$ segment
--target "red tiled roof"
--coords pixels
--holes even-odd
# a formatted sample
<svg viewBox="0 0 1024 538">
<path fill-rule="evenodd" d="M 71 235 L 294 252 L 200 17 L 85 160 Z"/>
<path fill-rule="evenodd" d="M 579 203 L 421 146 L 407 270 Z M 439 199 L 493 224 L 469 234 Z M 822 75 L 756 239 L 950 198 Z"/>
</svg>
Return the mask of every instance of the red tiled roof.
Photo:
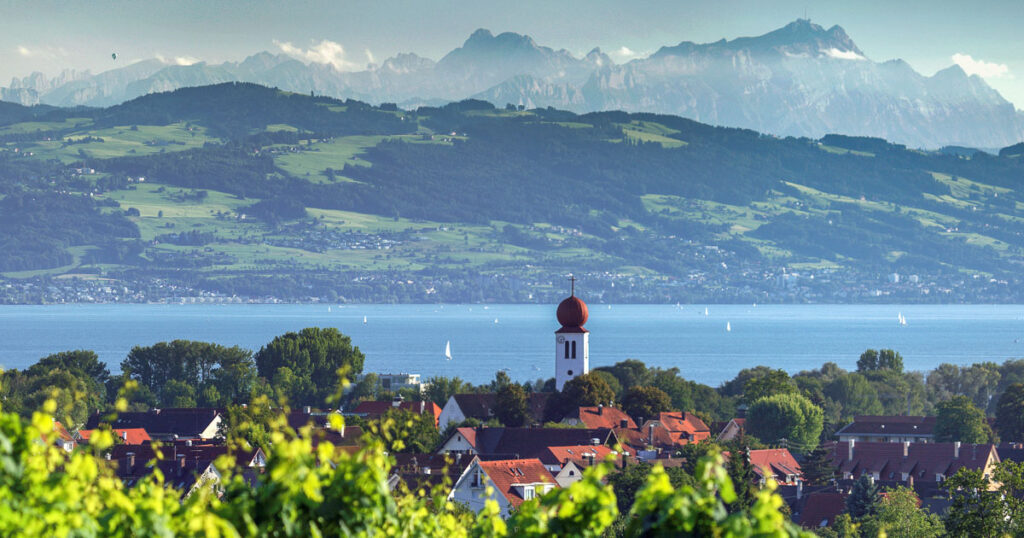
<svg viewBox="0 0 1024 538">
<path fill-rule="evenodd" d="M 139 412 L 119 412 L 114 420 L 107 422 L 105 414 L 96 413 L 89 418 L 86 424 L 86 429 L 96 429 L 100 423 L 108 423 L 115 429 L 143 428 L 152 436 L 164 436 L 177 435 L 183 438 L 196 437 L 211 425 L 220 414 L 222 410 L 214 408 L 165 408 Z"/>
<path fill-rule="evenodd" d="M 675 447 L 676 443 L 667 429 L 661 426 L 656 425 L 653 431 L 653 441 L 651 438 L 651 430 L 648 426 L 642 429 L 630 429 L 616 428 L 614 431 L 620 442 L 634 450 L 643 450 L 650 446 L 658 448 L 670 449 Z"/>
<path fill-rule="evenodd" d="M 537 458 L 550 446 L 593 445 L 596 438 L 598 445 L 606 444 L 617 439 L 613 431 L 608 429 L 562 428 L 524 428 L 482 427 L 476 429 L 473 435 L 463 431 L 463 427 L 458 430 L 472 445 L 482 458 Z"/>
<path fill-rule="evenodd" d="M 465 393 L 452 395 L 465 418 L 474 418 L 485 421 L 493 417 L 496 401 L 496 393 Z M 547 403 L 552 393 L 536 392 L 527 394 L 528 407 L 531 415 L 537 420 L 544 420 L 546 416 Z"/>
<path fill-rule="evenodd" d="M 396 406 L 394 401 L 365 401 L 358 404 L 351 412 L 358 414 L 364 414 L 370 418 L 377 418 L 384 415 L 388 411 L 396 407 L 419 414 L 429 413 L 433 415 L 435 422 L 435 427 L 442 410 L 433 402 L 401 402 Z"/>
<path fill-rule="evenodd" d="M 532 485 L 542 483 L 558 486 L 553 476 L 543 465 L 538 458 L 523 459 L 484 461 L 478 462 L 481 468 L 487 475 L 493 484 L 495 490 L 501 493 L 515 507 L 519 506 L 525 501 L 516 490 L 515 485 L 524 484 Z M 537 496 L 541 495 L 542 491 L 536 491 Z"/>
<path fill-rule="evenodd" d="M 578 407 L 577 417 L 587 428 L 602 428 L 615 429 L 623 427 L 623 420 L 626 424 L 625 427 L 630 428 L 636 428 L 637 426 L 633 420 L 625 413 L 619 409 L 607 406 Z"/>
<path fill-rule="evenodd" d="M 656 420 L 666 427 L 670 432 L 685 432 L 690 433 L 705 432 L 710 433 L 710 429 L 699 417 L 688 412 L 661 412 Z"/>
<path fill-rule="evenodd" d="M 114 429 L 113 431 L 116 436 L 121 438 L 128 445 L 138 445 L 152 440 L 144 428 L 125 428 L 123 429 Z M 78 434 L 83 442 L 88 442 L 91 435 L 95 430 L 79 430 Z"/>
<path fill-rule="evenodd" d="M 814 529 L 831 525 L 835 518 L 845 510 L 845 495 L 837 492 L 816 492 L 808 495 L 803 507 L 799 516 L 799 524 L 805 528 Z"/>
<path fill-rule="evenodd" d="M 74 442 L 74 438 L 62 424 L 60 421 L 54 421 L 54 430 L 60 440 Z"/>
<path fill-rule="evenodd" d="M 760 450 L 749 450 L 751 464 L 754 469 L 756 474 L 763 477 L 765 468 L 778 483 L 784 483 L 789 482 L 787 475 L 794 475 L 798 479 L 802 479 L 802 472 L 799 464 L 787 449 L 758 449 Z"/>
<path fill-rule="evenodd" d="M 592 461 L 599 463 L 603 461 L 610 455 L 617 454 L 611 447 L 604 446 L 584 445 L 574 445 L 572 446 L 553 446 L 549 447 L 540 455 L 539 459 L 546 465 L 563 465 L 567 460 L 573 462 L 579 467 L 589 467 Z"/>
</svg>

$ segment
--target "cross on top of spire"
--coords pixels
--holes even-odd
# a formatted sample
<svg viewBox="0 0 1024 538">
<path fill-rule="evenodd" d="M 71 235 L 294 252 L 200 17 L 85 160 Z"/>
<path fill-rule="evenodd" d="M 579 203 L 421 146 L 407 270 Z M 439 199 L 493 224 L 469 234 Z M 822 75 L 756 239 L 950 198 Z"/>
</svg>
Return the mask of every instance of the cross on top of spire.
<svg viewBox="0 0 1024 538">
<path fill-rule="evenodd" d="M 574 275 L 570 275 L 571 289 L 571 296 L 574 296 L 574 291 L 575 283 L 576 279 L 575 279 Z"/>
</svg>

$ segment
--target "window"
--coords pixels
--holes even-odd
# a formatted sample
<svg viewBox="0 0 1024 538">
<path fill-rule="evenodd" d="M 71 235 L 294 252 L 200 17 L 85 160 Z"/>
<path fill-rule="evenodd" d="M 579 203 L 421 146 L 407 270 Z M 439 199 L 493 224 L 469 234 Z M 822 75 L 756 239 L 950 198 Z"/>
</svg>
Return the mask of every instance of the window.
<svg viewBox="0 0 1024 538">
<path fill-rule="evenodd" d="M 571 358 L 575 359 L 576 357 L 576 341 L 572 341 L 571 344 Z"/>
<path fill-rule="evenodd" d="M 567 341 L 564 344 L 564 358 L 570 358 L 570 343 L 571 342 Z"/>
<path fill-rule="evenodd" d="M 533 499 L 535 495 L 535 492 L 534 487 L 530 486 L 526 486 L 524 489 L 524 499 L 528 501 L 529 500 Z"/>
</svg>

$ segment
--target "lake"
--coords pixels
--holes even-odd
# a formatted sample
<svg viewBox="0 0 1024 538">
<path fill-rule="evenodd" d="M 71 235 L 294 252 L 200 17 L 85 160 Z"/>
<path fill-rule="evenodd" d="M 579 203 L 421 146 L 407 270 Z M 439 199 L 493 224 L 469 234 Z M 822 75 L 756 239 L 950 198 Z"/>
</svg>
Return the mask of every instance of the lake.
<svg viewBox="0 0 1024 538">
<path fill-rule="evenodd" d="M 41 306 L 0 306 L 0 367 L 23 369 L 47 354 L 70 349 L 93 349 L 115 372 L 131 347 L 176 339 L 202 340 L 257 350 L 276 335 L 310 326 L 335 327 L 352 338 L 366 355 L 365 371 L 422 373 L 424 379 L 433 375 L 457 376 L 477 384 L 491 380 L 496 371 L 507 367 L 512 378 L 521 381 L 553 377 L 555 305 L 197 305 L 49 305 Z M 591 367 L 608 365 L 631 357 L 652 366 L 677 367 L 686 378 L 715 386 L 735 376 L 740 369 L 760 365 L 782 368 L 792 373 L 831 361 L 852 370 L 860 353 L 868 348 L 896 348 L 903 356 L 907 370 L 928 370 L 943 362 L 966 364 L 982 361 L 1000 361 L 1024 356 L 1024 305 L 610 305 L 591 305 L 587 327 L 591 332 Z M 451 341 L 452 361 L 444 359 L 445 343 Z M 902 327 L 896 322 L 901 312 L 908 322 Z"/>
</svg>

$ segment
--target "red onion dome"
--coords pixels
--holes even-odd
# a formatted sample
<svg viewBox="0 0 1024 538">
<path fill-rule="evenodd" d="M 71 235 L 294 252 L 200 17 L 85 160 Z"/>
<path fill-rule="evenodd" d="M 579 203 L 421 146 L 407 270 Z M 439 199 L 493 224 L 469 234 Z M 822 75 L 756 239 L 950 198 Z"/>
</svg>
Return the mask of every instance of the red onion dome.
<svg viewBox="0 0 1024 538">
<path fill-rule="evenodd" d="M 582 327 L 586 322 L 588 318 L 588 309 L 586 304 L 579 298 L 574 295 L 565 299 L 558 305 L 556 314 L 559 323 L 564 327 Z"/>
</svg>

